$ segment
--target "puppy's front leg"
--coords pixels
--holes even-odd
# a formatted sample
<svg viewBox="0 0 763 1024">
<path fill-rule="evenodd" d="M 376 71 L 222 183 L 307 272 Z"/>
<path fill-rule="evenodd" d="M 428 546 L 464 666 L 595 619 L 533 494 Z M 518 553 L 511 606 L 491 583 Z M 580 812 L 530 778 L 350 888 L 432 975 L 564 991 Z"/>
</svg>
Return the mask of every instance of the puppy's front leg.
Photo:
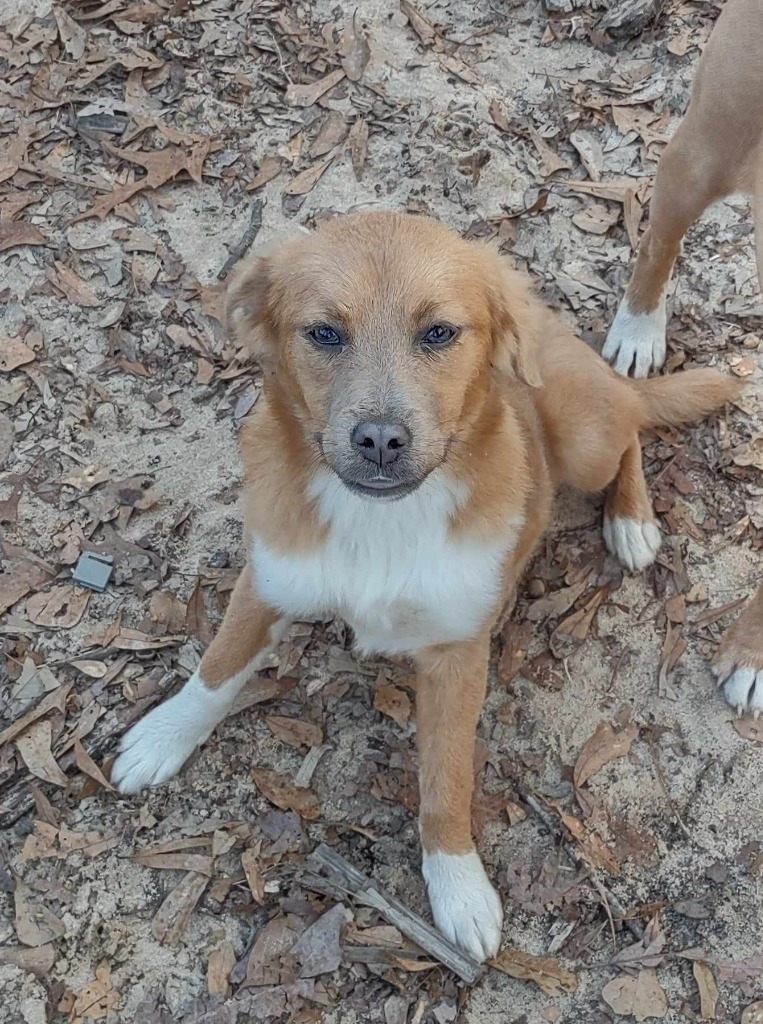
<svg viewBox="0 0 763 1024">
<path fill-rule="evenodd" d="M 417 654 L 417 716 L 420 769 L 420 829 L 423 853 L 422 869 L 436 925 L 442 933 L 480 961 L 496 953 L 500 945 L 503 915 L 500 899 L 490 883 L 473 842 L 471 832 L 471 801 L 473 786 L 473 757 L 476 727 L 486 690 L 489 644 L 487 633 L 472 641 L 429 648 Z"/>
<path fill-rule="evenodd" d="M 763 711 L 763 584 L 747 606 L 740 617 L 728 631 L 722 641 L 713 661 L 713 671 L 723 688 L 726 699 L 741 715 L 747 713 L 759 717 Z"/>
<path fill-rule="evenodd" d="M 151 711 L 123 737 L 117 758 L 112 768 L 111 780 L 122 793 L 135 793 L 147 786 L 157 786 L 175 775 L 195 749 L 206 740 L 219 722 L 226 717 L 237 694 L 283 634 L 289 622 L 257 599 L 247 566 L 239 576 L 220 630 L 204 655 L 198 669 L 177 694 Z"/>
</svg>

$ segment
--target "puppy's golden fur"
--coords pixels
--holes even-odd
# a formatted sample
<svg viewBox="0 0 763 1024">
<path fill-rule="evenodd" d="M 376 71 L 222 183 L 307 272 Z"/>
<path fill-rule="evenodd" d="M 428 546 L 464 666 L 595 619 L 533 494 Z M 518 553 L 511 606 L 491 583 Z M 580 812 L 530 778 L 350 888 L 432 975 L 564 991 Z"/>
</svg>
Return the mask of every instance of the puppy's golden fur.
<svg viewBox="0 0 763 1024">
<path fill-rule="evenodd" d="M 265 370 L 264 393 L 242 434 L 248 564 L 235 590 L 223 625 L 185 690 L 153 712 L 126 737 L 113 777 L 124 792 L 164 780 L 211 730 L 286 621 L 295 616 L 340 614 L 353 626 L 360 648 L 412 656 L 418 673 L 417 715 L 424 870 L 436 922 L 443 931 L 480 959 L 497 951 L 502 909 L 475 851 L 470 829 L 473 744 L 486 684 L 490 633 L 548 522 L 554 490 L 562 482 L 590 492 L 609 486 L 604 531 L 611 550 L 632 570 L 653 561 L 659 542 L 641 466 L 639 430 L 660 423 L 676 424 L 708 414 L 736 393 L 736 383 L 708 369 L 644 383 L 622 379 L 534 298 L 525 280 L 490 249 L 462 239 L 432 220 L 379 213 L 338 218 L 243 265 L 229 291 L 229 317 Z M 357 441 L 357 424 L 393 422 L 399 441 L 369 462 L 370 439 Z M 171 757 L 162 745 L 170 723 L 175 723 Z"/>
</svg>

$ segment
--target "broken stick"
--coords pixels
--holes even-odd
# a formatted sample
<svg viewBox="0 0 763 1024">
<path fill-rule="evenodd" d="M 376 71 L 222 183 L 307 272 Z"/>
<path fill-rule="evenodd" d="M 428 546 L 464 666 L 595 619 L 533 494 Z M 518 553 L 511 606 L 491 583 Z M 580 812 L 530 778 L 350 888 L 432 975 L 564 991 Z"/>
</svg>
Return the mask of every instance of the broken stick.
<svg viewBox="0 0 763 1024">
<path fill-rule="evenodd" d="M 325 892 L 337 898 L 351 897 L 359 903 L 375 908 L 384 918 L 429 955 L 451 970 L 467 983 L 472 984 L 480 974 L 480 965 L 404 905 L 399 900 L 380 889 L 376 882 L 366 876 L 325 844 L 320 844 L 308 860 L 308 866 L 317 871 L 317 875 L 307 874 L 302 878 L 302 884 L 315 891 Z M 321 868 L 329 873 L 328 879 L 320 875 Z"/>
<path fill-rule="evenodd" d="M 254 203 L 251 212 L 249 225 L 239 241 L 231 246 L 229 254 L 217 276 L 218 280 L 223 281 L 230 271 L 247 252 L 255 240 L 262 226 L 262 215 L 263 207 L 262 200 L 257 199 Z"/>
</svg>

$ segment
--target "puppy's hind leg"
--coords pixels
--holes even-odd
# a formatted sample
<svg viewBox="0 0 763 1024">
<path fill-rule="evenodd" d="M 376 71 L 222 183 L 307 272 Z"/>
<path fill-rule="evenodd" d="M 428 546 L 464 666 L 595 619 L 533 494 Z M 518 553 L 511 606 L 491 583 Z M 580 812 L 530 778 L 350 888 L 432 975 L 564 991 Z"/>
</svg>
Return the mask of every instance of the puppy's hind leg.
<svg viewBox="0 0 763 1024">
<path fill-rule="evenodd" d="M 739 618 L 725 635 L 713 660 L 712 669 L 724 691 L 726 699 L 740 715 L 746 713 L 759 717 L 763 711 L 763 584 Z"/>
<path fill-rule="evenodd" d="M 622 456 L 618 472 L 613 482 L 605 507 L 603 530 L 605 542 L 608 549 L 630 571 L 642 570 L 654 562 L 661 543 L 659 530 L 655 521 L 642 467 L 640 442 L 635 436 Z"/>
<path fill-rule="evenodd" d="M 237 694 L 284 632 L 288 622 L 257 600 L 249 571 L 246 567 L 238 578 L 222 626 L 204 656 L 199 667 L 178 693 L 152 710 L 124 735 L 111 774 L 111 780 L 121 793 L 134 794 L 147 786 L 157 786 L 175 775 L 195 749 L 204 742 L 228 713 Z"/>
<path fill-rule="evenodd" d="M 659 368 L 666 359 L 666 292 L 673 266 L 680 252 L 683 236 L 708 205 L 726 191 L 723 168 L 716 165 L 720 155 L 705 150 L 707 142 L 690 110 L 663 154 L 658 167 L 650 209 L 649 224 L 641 240 L 633 273 L 606 340 L 602 354 L 623 376 L 646 377 L 651 369 Z"/>
</svg>

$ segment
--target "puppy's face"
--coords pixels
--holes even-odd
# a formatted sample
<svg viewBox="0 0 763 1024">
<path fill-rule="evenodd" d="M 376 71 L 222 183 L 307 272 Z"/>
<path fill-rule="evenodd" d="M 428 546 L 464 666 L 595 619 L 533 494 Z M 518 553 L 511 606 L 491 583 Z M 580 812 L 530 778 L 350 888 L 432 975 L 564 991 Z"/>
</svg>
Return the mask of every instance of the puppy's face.
<svg viewBox="0 0 763 1024">
<path fill-rule="evenodd" d="M 300 427 L 299 441 L 316 461 L 326 463 L 349 488 L 372 499 L 400 497 L 416 489 L 436 467 L 443 465 L 484 395 L 494 363 L 536 384 L 526 332 L 529 307 L 525 288 L 490 250 L 464 241 L 433 221 L 393 213 L 347 216 L 328 222 L 314 233 L 293 239 L 250 263 L 240 271 L 229 293 L 229 313 L 278 387 Z"/>
</svg>

